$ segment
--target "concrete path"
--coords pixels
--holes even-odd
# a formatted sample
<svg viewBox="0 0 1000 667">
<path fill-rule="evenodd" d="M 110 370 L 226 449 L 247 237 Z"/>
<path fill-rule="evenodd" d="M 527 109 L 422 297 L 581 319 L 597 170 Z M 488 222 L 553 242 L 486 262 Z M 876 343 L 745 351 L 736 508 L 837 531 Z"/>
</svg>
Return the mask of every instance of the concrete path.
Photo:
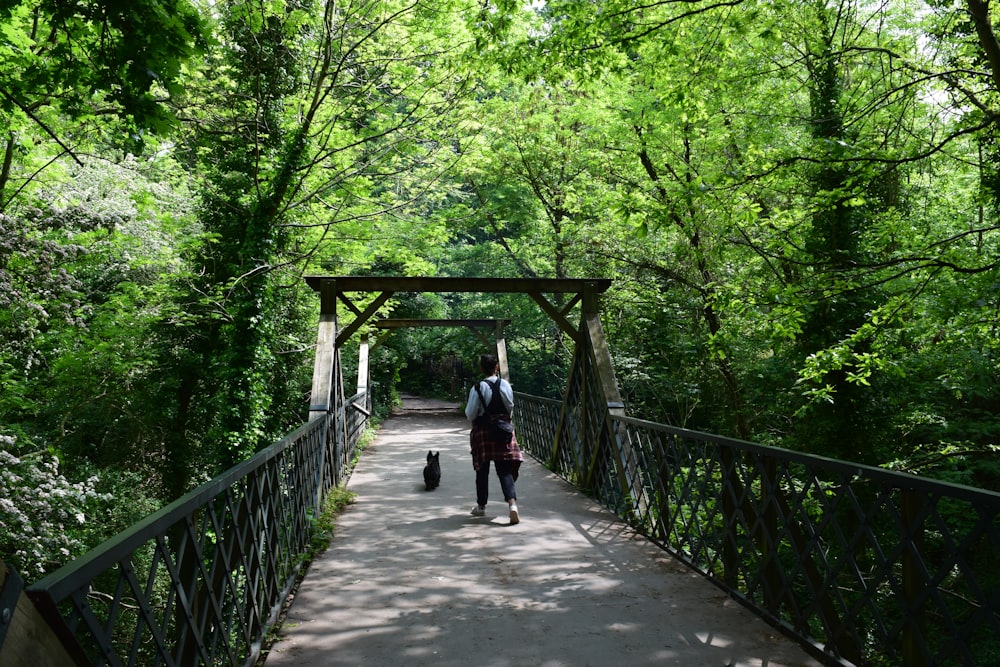
<svg viewBox="0 0 1000 667">
<path fill-rule="evenodd" d="M 466 422 L 456 406 L 410 401 L 403 404 L 408 410 L 385 421 L 376 441 L 366 450 L 348 484 L 358 498 L 339 518 L 333 545 L 311 565 L 266 660 L 266 667 L 396 666 L 569 666 L 654 665 L 771 667 L 821 665 L 798 646 L 584 496 L 532 460 L 525 461 L 517 486 L 521 523 L 511 527 L 496 477 L 492 476 L 487 517 L 470 517 L 475 498 Z M 425 492 L 421 473 L 427 450 L 441 451 L 442 483 L 435 491 Z"/>
</svg>

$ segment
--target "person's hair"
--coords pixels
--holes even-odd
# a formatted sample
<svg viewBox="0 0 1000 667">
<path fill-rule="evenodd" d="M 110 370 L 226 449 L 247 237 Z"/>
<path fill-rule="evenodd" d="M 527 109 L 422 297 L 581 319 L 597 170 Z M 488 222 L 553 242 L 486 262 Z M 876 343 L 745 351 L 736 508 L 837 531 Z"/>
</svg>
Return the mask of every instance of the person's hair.
<svg viewBox="0 0 1000 667">
<path fill-rule="evenodd" d="M 483 372 L 490 373 L 496 370 L 499 363 L 496 355 L 487 353 L 480 356 L 480 368 Z"/>
</svg>

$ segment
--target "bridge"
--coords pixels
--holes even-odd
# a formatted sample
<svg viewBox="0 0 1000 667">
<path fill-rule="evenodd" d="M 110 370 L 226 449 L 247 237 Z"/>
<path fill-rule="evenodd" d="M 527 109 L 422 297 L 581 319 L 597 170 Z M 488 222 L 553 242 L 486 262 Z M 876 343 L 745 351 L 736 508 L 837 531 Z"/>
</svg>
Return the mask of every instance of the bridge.
<svg viewBox="0 0 1000 667">
<path fill-rule="evenodd" d="M 358 497 L 337 519 L 333 545 L 311 564 L 266 655 L 266 667 L 329 667 L 333 665 L 631 665 L 766 665 L 770 667 L 820 665 L 807 652 L 720 589 L 639 534 L 605 508 L 530 458 L 523 464 L 517 485 L 521 522 L 512 527 L 495 479 L 484 519 L 469 515 L 476 499 L 469 453 L 469 427 L 458 405 L 403 396 L 403 405 L 385 422 L 351 474 L 349 487 Z M 426 493 L 421 474 L 424 456 L 429 449 L 440 452 L 443 485 Z"/>
<path fill-rule="evenodd" d="M 454 656 L 488 655 L 487 664 L 505 664 L 504 652 L 530 663 L 522 641 L 564 647 L 537 664 L 602 664 L 607 660 L 664 664 L 993 665 L 1000 661 L 1000 494 L 644 421 L 625 413 L 601 328 L 598 299 L 610 281 L 309 277 L 320 298 L 320 317 L 309 420 L 283 439 L 23 591 L 18 574 L 5 571 L 0 597 L 0 665 L 237 665 L 306 663 L 309 636 L 324 643 L 328 665 L 339 649 L 348 662 L 378 664 L 458 664 Z M 492 532 L 496 520 L 465 517 L 455 507 L 471 485 L 471 472 L 460 467 L 462 422 L 408 433 L 418 451 L 383 442 L 359 452 L 371 408 L 365 323 L 386 334 L 402 326 L 467 326 L 499 355 L 506 376 L 505 321 L 371 321 L 393 292 L 516 292 L 530 295 L 576 345 L 566 388 L 561 399 L 515 393 L 518 441 L 533 460 L 524 477 L 525 488 L 522 525 Z M 421 503 L 448 498 L 444 506 L 428 507 L 423 529 L 447 534 L 398 542 L 392 503 L 375 504 L 375 514 L 365 514 L 365 478 L 388 464 L 391 490 L 409 500 L 419 473 L 391 457 L 413 456 L 418 464 L 433 440 L 441 441 L 448 479 L 439 493 L 420 495 Z M 601 627 L 606 642 L 557 630 L 551 618 L 494 597 L 487 604 L 503 614 L 473 616 L 451 577 L 479 575 L 485 566 L 506 581 L 525 572 L 516 589 L 528 605 L 560 604 L 579 630 Z M 580 539 L 628 553 L 619 562 L 598 551 L 608 571 L 636 570 L 643 578 L 637 587 L 620 586 L 635 604 L 615 606 L 615 622 L 587 625 L 594 597 L 566 595 L 566 588 L 586 587 L 579 568 L 595 555 L 577 546 Z M 422 573 L 428 614 L 440 619 L 425 629 L 442 641 L 385 642 L 389 628 L 399 627 L 387 595 L 365 571 L 389 584 Z M 345 533 L 303 579 L 314 525 L 333 489 L 346 483 L 363 491 L 357 506 L 344 514 Z M 534 520 L 552 544 L 540 553 L 565 553 L 546 568 L 532 567 L 530 550 L 517 549 L 505 560 L 502 545 L 526 539 Z M 425 552 L 418 571 L 406 570 L 407 559 L 384 557 L 400 569 L 335 556 L 367 543 L 369 555 Z M 522 639 L 480 634 L 474 622 L 508 616 L 540 625 L 518 628 Z M 295 632 L 341 603 L 357 625 L 336 619 L 340 632 Z M 340 352 L 359 334 L 357 386 L 346 390 Z M 457 605 L 470 626 L 461 632 L 448 628 L 448 611 Z M 670 593 L 677 578 L 703 586 L 697 595 Z M 293 590 L 296 600 L 287 611 L 295 620 L 273 635 Z M 378 293 L 368 308 L 358 308 L 353 293 Z M 355 315 L 351 323 L 340 328 L 337 313 L 342 306 Z M 382 439 L 399 427 L 398 417 L 385 422 Z M 354 636 L 367 631 L 377 639 L 367 647 Z M 477 539 L 488 558 L 476 559 Z M 671 605 L 648 605 L 671 595 Z M 504 594 L 486 585 L 481 595 Z"/>
</svg>

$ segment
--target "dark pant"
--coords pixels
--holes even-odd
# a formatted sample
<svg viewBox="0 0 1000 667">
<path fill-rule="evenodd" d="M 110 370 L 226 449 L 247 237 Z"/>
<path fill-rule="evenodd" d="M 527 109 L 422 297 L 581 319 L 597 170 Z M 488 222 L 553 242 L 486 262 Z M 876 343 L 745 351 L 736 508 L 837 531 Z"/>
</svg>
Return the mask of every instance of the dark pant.
<svg viewBox="0 0 1000 667">
<path fill-rule="evenodd" d="M 495 461 L 494 464 L 504 497 L 506 501 L 516 500 L 515 486 L 513 474 L 515 463 L 510 461 Z M 476 472 L 476 483 L 477 501 L 480 506 L 487 505 L 489 483 L 490 461 L 484 461 Z"/>
</svg>

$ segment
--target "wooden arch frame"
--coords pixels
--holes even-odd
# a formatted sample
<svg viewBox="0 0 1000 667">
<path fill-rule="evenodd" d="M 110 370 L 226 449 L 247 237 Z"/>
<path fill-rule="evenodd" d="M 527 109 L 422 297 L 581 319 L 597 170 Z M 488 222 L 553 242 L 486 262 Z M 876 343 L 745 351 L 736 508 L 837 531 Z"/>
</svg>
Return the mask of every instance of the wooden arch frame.
<svg viewBox="0 0 1000 667">
<path fill-rule="evenodd" d="M 611 286 L 611 279 L 476 278 L 400 277 L 363 277 L 307 276 L 306 281 L 320 296 L 320 317 L 310 407 L 310 419 L 324 417 L 344 398 L 339 358 L 341 347 L 376 314 L 379 308 L 396 292 L 441 292 L 520 293 L 529 295 L 574 342 L 578 349 L 586 347 L 592 351 L 608 406 L 614 408 L 622 405 L 608 350 L 599 321 L 599 296 Z M 378 293 L 375 299 L 363 310 L 355 306 L 348 293 Z M 338 303 L 356 315 L 353 322 L 341 329 L 337 317 Z M 572 294 L 566 305 L 558 306 L 548 299 L 549 294 Z M 581 324 L 576 328 L 567 318 L 577 304 L 581 309 Z M 506 374 L 506 346 L 500 352 L 502 373 Z M 362 362 L 367 366 L 367 340 L 363 343 Z M 363 379 L 359 373 L 359 391 L 367 386 L 367 373 Z M 452 323 L 462 320 L 447 320 Z"/>
</svg>

